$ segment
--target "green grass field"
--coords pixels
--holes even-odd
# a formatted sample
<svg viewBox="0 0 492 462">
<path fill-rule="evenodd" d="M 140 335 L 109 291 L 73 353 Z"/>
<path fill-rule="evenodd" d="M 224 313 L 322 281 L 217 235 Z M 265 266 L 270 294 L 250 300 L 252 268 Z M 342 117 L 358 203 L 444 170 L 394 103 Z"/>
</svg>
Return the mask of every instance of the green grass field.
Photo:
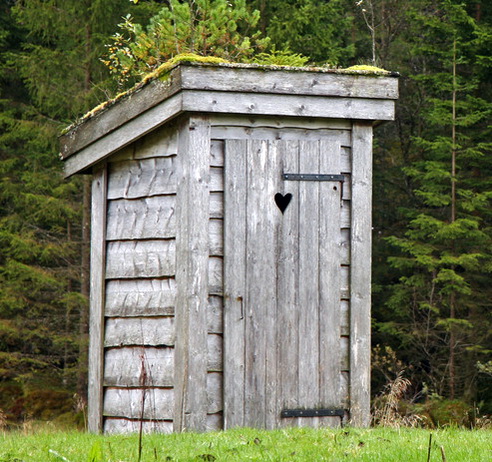
<svg viewBox="0 0 492 462">
<path fill-rule="evenodd" d="M 373 462 L 384 461 L 424 462 L 428 461 L 429 436 L 432 432 L 430 461 L 443 461 L 441 446 L 447 461 L 479 462 L 492 460 L 492 430 L 463 430 L 450 428 L 441 430 L 397 429 L 380 428 L 370 429 L 345 428 L 337 430 L 292 429 L 268 432 L 250 429 L 237 429 L 225 432 L 199 434 L 145 435 L 143 439 L 142 462 L 173 461 L 361 461 Z M 65 433 L 41 431 L 28 435 L 21 432 L 3 433 L 0 437 L 0 462 L 136 462 L 138 458 L 138 435 L 118 436 L 101 436 L 72 432 Z"/>
</svg>

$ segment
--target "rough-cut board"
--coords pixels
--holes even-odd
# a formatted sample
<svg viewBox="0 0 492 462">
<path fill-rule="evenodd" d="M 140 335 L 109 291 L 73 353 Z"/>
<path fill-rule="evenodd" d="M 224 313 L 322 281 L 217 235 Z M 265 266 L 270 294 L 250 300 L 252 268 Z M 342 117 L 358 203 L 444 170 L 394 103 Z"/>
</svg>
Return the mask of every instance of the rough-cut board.
<svg viewBox="0 0 492 462">
<path fill-rule="evenodd" d="M 173 420 L 174 392 L 173 388 L 149 388 L 106 388 L 104 395 L 104 416 L 123 417 L 133 419 L 137 419 L 141 418 L 155 420 Z"/>
<path fill-rule="evenodd" d="M 97 433 L 102 430 L 103 380 L 103 355 L 105 287 L 104 278 L 105 256 L 106 205 L 107 171 L 103 164 L 93 175 L 92 186 L 91 247 L 91 268 L 90 281 L 91 285 L 90 300 L 90 318 L 89 327 L 90 343 L 89 347 L 88 394 L 89 399 L 88 412 L 88 425 L 89 431 Z"/>
<path fill-rule="evenodd" d="M 211 256 L 223 256 L 223 219 L 211 219 L 209 222 L 209 252 Z"/>
<path fill-rule="evenodd" d="M 207 352 L 208 350 L 207 359 L 207 371 L 223 371 L 223 354 L 222 356 L 223 348 L 223 342 L 222 335 L 216 334 L 208 334 L 207 339 Z"/>
<path fill-rule="evenodd" d="M 213 414 L 223 411 L 222 383 L 222 373 L 218 372 L 209 372 L 207 375 L 207 413 Z"/>
<path fill-rule="evenodd" d="M 173 432 L 173 421 L 153 420 L 146 421 L 117 418 L 107 417 L 104 420 L 104 427 L 103 429 L 105 434 L 121 434 L 138 433 L 142 427 L 143 433 L 159 433 L 168 434 Z"/>
<path fill-rule="evenodd" d="M 169 240 L 127 241 L 117 241 L 109 242 L 107 246 L 106 279 L 140 278 L 152 278 L 170 276 L 174 276 L 176 265 L 176 243 L 174 239 Z"/>
<path fill-rule="evenodd" d="M 353 174 L 352 197 L 351 238 L 351 254 L 350 289 L 351 311 L 350 333 L 351 343 L 350 362 L 351 372 L 350 379 L 351 401 L 350 405 L 351 413 L 351 424 L 358 426 L 368 426 L 370 422 L 370 355 L 371 351 L 370 330 L 371 280 L 371 218 L 372 194 L 372 125 L 364 122 L 354 122 L 353 133 Z"/>
<path fill-rule="evenodd" d="M 182 110 L 187 111 L 226 113 L 235 113 L 257 115 L 270 115 L 308 117 L 334 117 L 347 119 L 352 117 L 356 119 L 375 120 L 393 120 L 395 103 L 391 100 L 359 98 L 355 99 L 346 99 L 330 97 L 320 98 L 315 96 L 281 95 L 261 94 L 221 93 L 213 91 L 189 90 L 182 92 Z"/>
<path fill-rule="evenodd" d="M 113 316 L 122 317 L 129 316 L 127 317 L 170 315 L 174 314 L 176 298 L 176 284 L 174 278 L 167 278 L 165 279 L 145 279 L 113 280 L 107 281 L 106 288 L 106 298 L 105 315 L 109 317 Z"/>
<path fill-rule="evenodd" d="M 301 96 L 308 95 L 322 99 L 327 96 L 337 99 L 351 99 L 357 102 L 359 98 L 385 101 L 397 99 L 398 93 L 398 81 L 392 77 L 372 75 L 368 76 L 342 74 L 336 71 L 301 71 L 271 70 L 266 73 L 263 69 L 241 68 L 240 64 L 234 69 L 229 65 L 221 69 L 221 65 L 207 66 L 182 63 L 173 70 L 165 83 L 155 79 L 130 97 L 122 99 L 115 108 L 103 111 L 61 137 L 61 152 L 64 159 L 99 139 L 108 133 L 115 133 L 119 127 L 126 125 L 132 127 L 135 132 L 139 125 L 132 122 L 147 118 L 147 124 L 141 131 L 147 132 L 159 125 L 159 115 L 161 124 L 184 110 L 195 110 L 184 106 L 176 92 L 191 92 L 195 89 L 207 89 L 224 93 L 239 91 L 252 97 L 257 93 L 269 94 L 274 99 L 281 99 L 286 96 Z M 163 102 L 173 102 L 164 109 L 160 108 Z M 119 142 L 126 144 L 131 140 L 124 138 Z M 336 113 L 330 113 L 325 117 L 337 117 Z M 231 110 L 232 114 L 239 110 Z"/>
<path fill-rule="evenodd" d="M 145 345 L 152 346 L 172 346 L 175 342 L 175 322 L 173 317 L 161 317 L 157 318 L 109 318 L 106 320 L 105 341 L 105 347 L 129 346 L 134 345 L 141 346 Z"/>
<path fill-rule="evenodd" d="M 172 387 L 174 383 L 174 349 L 163 347 L 159 348 L 147 347 L 125 347 L 106 350 L 104 362 L 104 385 L 112 387 L 135 387 L 142 386 L 165 387 Z"/>
<path fill-rule="evenodd" d="M 210 295 L 208 300 L 207 323 L 207 329 L 208 333 L 223 334 L 223 296 Z"/>
<path fill-rule="evenodd" d="M 212 128 L 212 134 L 216 128 L 225 127 L 241 127 L 251 129 L 265 128 L 276 129 L 295 129 L 313 130 L 320 129 L 343 130 L 351 130 L 352 126 L 350 120 L 341 119 L 319 118 L 305 118 L 301 117 L 291 118 L 284 118 L 272 116 L 240 116 L 232 114 L 214 114 L 210 117 Z"/>
<path fill-rule="evenodd" d="M 182 175 L 177 194 L 177 223 L 180 230 L 176 239 L 176 275 L 177 289 L 176 334 L 177 339 L 175 356 L 176 374 L 175 388 L 176 396 L 174 414 L 175 430 L 180 431 L 191 429 L 198 431 L 205 431 L 207 423 L 206 381 L 207 377 L 207 317 L 209 292 L 208 287 L 209 234 L 210 164 L 210 125 L 208 117 L 190 117 L 180 126 L 178 140 L 178 157 L 181 161 L 178 169 Z"/>
<path fill-rule="evenodd" d="M 253 139 L 251 138 L 270 140 L 282 140 L 286 141 L 293 140 L 317 140 L 325 136 L 332 137 L 336 137 L 341 144 L 350 144 L 350 130 L 307 129 L 291 128 L 290 129 L 258 128 L 252 129 L 249 127 L 240 127 L 228 126 L 226 127 L 214 127 L 212 133 L 213 137 L 219 139 Z"/>
<path fill-rule="evenodd" d="M 296 72 L 281 70 L 266 72 L 261 69 L 249 69 L 247 73 L 239 69 L 217 67 L 213 72 L 206 73 L 200 73 L 184 67 L 181 77 L 183 88 L 211 88 L 215 90 L 228 92 L 232 91 L 274 93 L 293 95 L 330 95 L 344 97 L 383 98 L 397 99 L 398 95 L 397 89 L 394 84 L 395 78 L 386 76 L 373 76 L 369 77 L 362 75 L 343 75 L 335 71 L 326 73 L 307 71 Z"/>
<path fill-rule="evenodd" d="M 157 196 L 133 200 L 117 200 L 109 201 L 107 215 L 107 240 L 128 240 L 162 238 L 172 238 L 176 236 L 175 206 L 175 195 L 168 196 Z"/>
<path fill-rule="evenodd" d="M 222 295 L 223 291 L 223 258 L 219 257 L 210 257 L 208 261 L 209 261 L 208 266 L 209 286 L 208 290 L 209 294 L 216 295 Z"/>
<path fill-rule="evenodd" d="M 111 163 L 110 168 L 108 184 L 108 200 L 122 198 L 132 199 L 157 195 L 176 194 L 176 156 L 172 157 L 154 158 L 150 159 L 126 161 L 117 163 Z"/>
</svg>

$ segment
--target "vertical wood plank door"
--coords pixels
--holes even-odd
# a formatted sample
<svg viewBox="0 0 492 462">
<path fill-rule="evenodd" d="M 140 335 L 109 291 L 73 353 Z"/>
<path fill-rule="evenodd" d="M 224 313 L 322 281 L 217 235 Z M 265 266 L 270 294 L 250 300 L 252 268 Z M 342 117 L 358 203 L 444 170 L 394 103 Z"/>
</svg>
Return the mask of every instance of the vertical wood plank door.
<svg viewBox="0 0 492 462">
<path fill-rule="evenodd" d="M 341 411 L 343 399 L 340 392 L 341 361 L 340 350 L 341 223 L 343 186 L 341 181 L 319 181 L 319 175 L 341 175 L 341 148 L 340 141 L 335 134 L 318 140 L 277 140 L 255 139 L 225 140 L 224 285 L 225 300 L 224 323 L 224 428 L 247 426 L 261 428 L 276 428 L 284 426 L 335 426 L 340 424 L 341 416 L 327 416 L 326 409 Z M 294 179 L 284 179 L 287 173 L 294 174 Z M 301 174 L 307 175 L 308 180 L 302 179 Z"/>
</svg>

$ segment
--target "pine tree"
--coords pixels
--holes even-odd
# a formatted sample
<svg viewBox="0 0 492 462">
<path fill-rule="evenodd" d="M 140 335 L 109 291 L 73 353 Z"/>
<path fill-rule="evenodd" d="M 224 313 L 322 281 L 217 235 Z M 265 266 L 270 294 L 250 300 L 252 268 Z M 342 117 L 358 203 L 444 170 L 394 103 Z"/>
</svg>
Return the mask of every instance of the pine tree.
<svg viewBox="0 0 492 462">
<path fill-rule="evenodd" d="M 71 397 L 78 382 L 79 394 L 85 393 L 83 355 L 87 326 L 87 288 L 81 287 L 81 275 L 89 269 L 87 261 L 81 266 L 80 256 L 83 237 L 87 240 L 87 227 L 82 234 L 82 181 L 78 179 L 67 181 L 62 178 L 62 166 L 57 153 L 57 135 L 75 116 L 80 115 L 96 102 L 107 97 L 105 83 L 111 81 L 99 58 L 121 15 L 129 11 L 133 5 L 125 0 L 98 1 L 20 0 L 2 4 L 0 20 L 0 257 L 0 407 L 11 419 L 22 418 L 29 412 L 34 417 L 49 417 L 51 412 L 71 411 Z M 149 5 L 137 11 L 155 12 Z"/>
<path fill-rule="evenodd" d="M 393 319 L 380 324 L 381 329 L 393 333 L 408 355 L 413 356 L 414 366 L 433 391 L 451 399 L 463 396 L 474 399 L 475 364 L 490 347 L 490 291 L 485 283 L 492 269 L 492 237 L 488 210 L 492 193 L 490 182 L 491 165 L 487 159 L 492 145 L 486 140 L 489 133 L 487 122 L 492 110 L 491 102 L 482 98 L 484 86 L 477 77 L 481 65 L 476 61 L 477 51 L 483 48 L 486 28 L 476 23 L 462 4 L 451 0 L 443 0 L 412 12 L 415 38 L 414 53 L 420 60 L 420 74 L 413 77 L 425 97 L 424 118 L 425 124 L 420 135 L 414 139 L 414 146 L 419 152 L 420 159 L 404 170 L 413 186 L 417 208 L 407 212 L 409 220 L 404 237 L 392 237 L 388 240 L 401 251 L 401 255 L 389 259 L 391 265 L 403 274 L 388 303 Z"/>
</svg>

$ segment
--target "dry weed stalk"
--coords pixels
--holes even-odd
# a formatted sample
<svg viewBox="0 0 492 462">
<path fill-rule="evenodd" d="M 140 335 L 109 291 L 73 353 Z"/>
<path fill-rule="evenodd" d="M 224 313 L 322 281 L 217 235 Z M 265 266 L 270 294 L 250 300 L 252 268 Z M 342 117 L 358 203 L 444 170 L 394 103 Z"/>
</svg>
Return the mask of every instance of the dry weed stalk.
<svg viewBox="0 0 492 462">
<path fill-rule="evenodd" d="M 377 401 L 382 405 L 375 405 L 373 412 L 373 419 L 375 424 L 385 427 L 398 428 L 403 426 L 410 427 L 417 427 L 423 424 L 425 417 L 416 414 L 402 415 L 399 411 L 399 405 L 406 392 L 411 386 L 411 381 L 403 376 L 403 370 L 397 374 L 396 378 L 388 383 Z"/>
<path fill-rule="evenodd" d="M 7 417 L 5 413 L 1 408 L 0 411 L 0 431 L 6 431 L 7 427 Z"/>
</svg>

